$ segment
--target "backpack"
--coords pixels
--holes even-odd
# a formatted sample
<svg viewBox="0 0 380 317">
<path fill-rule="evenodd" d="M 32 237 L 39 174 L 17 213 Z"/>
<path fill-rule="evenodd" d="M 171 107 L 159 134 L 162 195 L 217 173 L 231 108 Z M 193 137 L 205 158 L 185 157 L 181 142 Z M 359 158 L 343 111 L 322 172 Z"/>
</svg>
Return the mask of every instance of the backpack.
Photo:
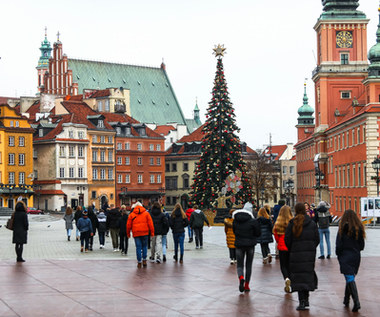
<svg viewBox="0 0 380 317">
<path fill-rule="evenodd" d="M 321 229 L 325 229 L 329 228 L 330 216 L 330 214 L 328 213 L 322 213 L 318 212 L 318 220 L 319 228 Z"/>
</svg>

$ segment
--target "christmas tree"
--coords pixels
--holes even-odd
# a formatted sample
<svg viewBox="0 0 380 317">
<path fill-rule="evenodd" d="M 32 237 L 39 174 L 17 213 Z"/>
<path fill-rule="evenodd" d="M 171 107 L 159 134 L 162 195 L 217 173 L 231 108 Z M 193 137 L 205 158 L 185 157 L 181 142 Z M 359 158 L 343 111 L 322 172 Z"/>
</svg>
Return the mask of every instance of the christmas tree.
<svg viewBox="0 0 380 317">
<path fill-rule="evenodd" d="M 246 170 L 246 166 L 242 158 L 241 144 L 239 138 L 235 133 L 240 131 L 235 122 L 236 122 L 233 106 L 230 100 L 223 69 L 222 59 L 225 50 L 224 46 L 219 45 L 214 49 L 214 53 L 217 58 L 217 69 L 212 92 L 212 98 L 209 104 L 206 120 L 202 133 L 203 133 L 201 156 L 196 168 L 192 186 L 191 197 L 192 202 L 203 209 L 209 209 L 215 207 L 217 200 L 229 199 L 231 203 L 240 204 L 251 200 L 251 188 L 248 181 Z"/>
</svg>

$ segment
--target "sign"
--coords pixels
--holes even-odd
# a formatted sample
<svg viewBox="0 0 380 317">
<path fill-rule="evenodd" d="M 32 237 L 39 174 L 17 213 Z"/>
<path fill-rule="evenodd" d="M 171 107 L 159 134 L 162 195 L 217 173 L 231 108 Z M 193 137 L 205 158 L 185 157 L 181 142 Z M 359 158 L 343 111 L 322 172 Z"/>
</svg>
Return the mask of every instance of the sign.
<svg viewBox="0 0 380 317">
<path fill-rule="evenodd" d="M 361 200 L 361 217 L 380 217 L 380 197 L 362 197 Z"/>
</svg>

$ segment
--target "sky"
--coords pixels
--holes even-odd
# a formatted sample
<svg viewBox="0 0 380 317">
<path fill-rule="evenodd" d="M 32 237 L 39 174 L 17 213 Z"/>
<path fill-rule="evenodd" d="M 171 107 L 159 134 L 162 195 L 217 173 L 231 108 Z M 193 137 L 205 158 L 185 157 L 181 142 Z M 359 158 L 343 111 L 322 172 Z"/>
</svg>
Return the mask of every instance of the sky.
<svg viewBox="0 0 380 317">
<path fill-rule="evenodd" d="M 260 149 L 269 144 L 269 135 L 272 134 L 272 145 L 296 143 L 297 110 L 303 103 L 304 82 L 307 77 L 307 91 L 310 106 L 314 107 L 314 86 L 310 76 L 316 65 L 316 34 L 313 28 L 323 8 L 320 0 L 267 1 L 251 0 L 160 0 L 137 1 L 133 0 L 91 0 L 41 1 L 14 0 L 1 2 L 0 7 L 2 14 L 0 21 L 0 97 L 33 96 L 37 90 L 37 64 L 40 54 L 39 48 L 47 26 L 48 39 L 52 45 L 59 30 L 64 53 L 70 58 L 74 58 L 159 67 L 163 58 L 170 81 L 186 118 L 191 118 L 197 100 L 203 122 L 210 99 L 216 70 L 216 59 L 212 52 L 215 45 L 222 44 L 227 48 L 223 61 L 225 73 L 231 100 L 235 109 L 237 125 L 241 128 L 240 139 L 254 149 Z M 376 42 L 376 32 L 378 21 L 378 0 L 360 0 L 359 10 L 363 11 L 370 20 L 368 28 L 368 51 Z"/>
</svg>

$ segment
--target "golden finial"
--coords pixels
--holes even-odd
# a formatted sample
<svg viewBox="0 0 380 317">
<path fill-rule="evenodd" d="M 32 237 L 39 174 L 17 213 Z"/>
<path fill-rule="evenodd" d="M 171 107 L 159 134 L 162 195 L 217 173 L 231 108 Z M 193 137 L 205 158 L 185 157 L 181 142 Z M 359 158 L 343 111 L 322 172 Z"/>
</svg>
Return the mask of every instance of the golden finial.
<svg viewBox="0 0 380 317">
<path fill-rule="evenodd" d="M 217 57 L 221 56 L 222 57 L 224 56 L 226 48 L 224 48 L 224 45 L 217 44 L 219 45 L 214 47 L 216 48 L 213 49 L 214 52 L 212 53 Z"/>
</svg>

